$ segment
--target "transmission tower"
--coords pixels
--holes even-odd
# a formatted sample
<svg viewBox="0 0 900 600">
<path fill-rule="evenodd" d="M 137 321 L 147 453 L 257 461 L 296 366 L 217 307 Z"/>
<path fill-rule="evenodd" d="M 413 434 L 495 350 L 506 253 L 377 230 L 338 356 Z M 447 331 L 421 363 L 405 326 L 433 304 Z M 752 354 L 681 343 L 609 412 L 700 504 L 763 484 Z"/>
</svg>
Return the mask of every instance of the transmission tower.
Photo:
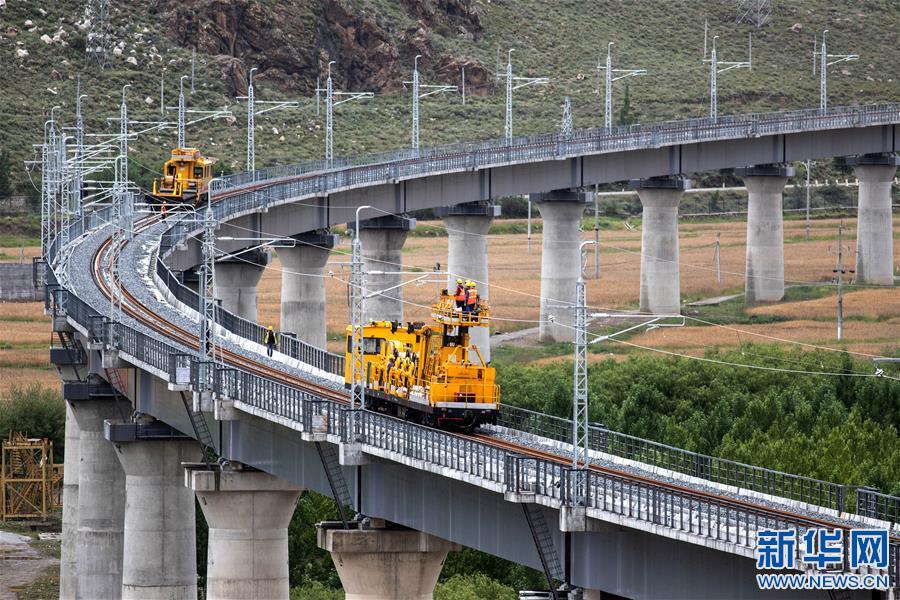
<svg viewBox="0 0 900 600">
<path fill-rule="evenodd" d="M 739 0 L 738 5 L 738 15 L 736 19 L 736 24 L 748 23 L 758 28 L 760 28 L 772 22 L 771 11 L 772 13 L 771 0 Z"/>
<path fill-rule="evenodd" d="M 589 437 L 587 362 L 587 313 L 586 286 L 580 264 L 576 285 L 574 357 L 573 402 L 573 458 L 572 467 L 575 471 L 576 480 L 574 488 L 576 502 L 585 498 L 586 488 L 585 473 L 589 463 L 588 449 Z M 580 263 L 586 245 L 594 244 L 594 241 L 583 241 L 579 249 L 579 259 Z"/>
<path fill-rule="evenodd" d="M 111 43 L 110 28 L 110 0 L 87 0 L 86 15 L 89 25 L 86 44 L 87 59 L 89 63 L 95 63 L 102 71 L 108 64 Z"/>
<path fill-rule="evenodd" d="M 369 205 L 362 205 L 355 210 L 355 227 L 353 234 L 351 260 L 350 300 L 351 306 L 351 409 L 353 410 L 354 434 L 356 430 L 356 411 L 365 409 L 365 376 L 363 350 L 363 338 L 365 294 L 366 283 L 359 224 L 361 211 L 374 208 Z"/>
<path fill-rule="evenodd" d="M 570 98 L 566 96 L 564 101 L 562 121 L 561 124 L 561 134 L 568 137 L 572 135 L 573 129 L 573 116 Z"/>
</svg>

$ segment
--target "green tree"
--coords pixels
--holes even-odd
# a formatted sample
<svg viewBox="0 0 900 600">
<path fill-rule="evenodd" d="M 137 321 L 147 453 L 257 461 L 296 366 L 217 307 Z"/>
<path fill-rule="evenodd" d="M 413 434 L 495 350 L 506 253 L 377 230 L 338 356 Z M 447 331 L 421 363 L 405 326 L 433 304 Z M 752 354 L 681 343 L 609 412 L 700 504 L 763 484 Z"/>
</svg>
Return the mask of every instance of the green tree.
<svg viewBox="0 0 900 600">
<path fill-rule="evenodd" d="M 7 399 L 0 398 L 0 436 L 7 438 L 11 432 L 22 432 L 30 437 L 47 438 L 53 442 L 55 458 L 58 462 L 64 453 L 65 431 L 65 405 L 58 390 L 35 384 L 26 387 L 12 386 Z"/>
<path fill-rule="evenodd" d="M 503 584 L 481 573 L 475 573 L 470 575 L 456 574 L 436 586 L 434 593 L 435 600 L 515 600 L 518 594 L 515 588 Z"/>
<path fill-rule="evenodd" d="M 622 107 L 620 109 L 617 118 L 617 125 L 624 126 L 632 125 L 638 123 L 641 114 L 637 111 L 632 109 L 630 98 L 630 86 L 626 83 L 624 94 Z"/>
</svg>

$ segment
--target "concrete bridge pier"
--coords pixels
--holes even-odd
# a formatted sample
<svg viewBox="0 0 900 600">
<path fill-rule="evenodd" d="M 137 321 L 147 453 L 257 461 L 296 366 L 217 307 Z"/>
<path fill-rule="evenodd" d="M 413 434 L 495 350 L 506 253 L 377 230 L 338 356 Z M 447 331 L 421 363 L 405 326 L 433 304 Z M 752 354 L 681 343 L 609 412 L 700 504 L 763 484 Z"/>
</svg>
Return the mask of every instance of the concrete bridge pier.
<svg viewBox="0 0 900 600">
<path fill-rule="evenodd" d="M 900 157 L 893 154 L 867 154 L 847 158 L 846 163 L 853 167 L 859 181 L 858 194 L 857 248 L 856 261 L 856 279 L 860 284 L 893 285 L 893 255 L 891 191 L 892 180 L 900 161 Z"/>
<path fill-rule="evenodd" d="M 366 293 L 370 294 L 384 290 L 384 294 L 375 295 L 365 301 L 365 320 L 380 320 L 403 321 L 402 286 L 403 276 L 398 272 L 402 271 L 402 249 L 409 231 L 415 228 L 416 220 L 392 215 L 386 215 L 360 222 L 360 237 L 366 277 Z M 354 228 L 356 223 L 348 223 L 348 228 Z"/>
<path fill-rule="evenodd" d="M 452 294 L 455 289 L 457 278 L 473 280 L 477 286 L 479 297 L 489 300 L 489 274 L 487 252 L 487 238 L 493 219 L 500 215 L 500 206 L 487 202 L 472 202 L 433 210 L 435 215 L 443 218 L 448 234 L 448 258 L 447 262 L 448 280 L 448 289 Z M 490 332 L 488 327 L 470 328 L 471 341 L 478 349 L 485 361 L 490 362 Z"/>
<path fill-rule="evenodd" d="M 327 342 L 325 320 L 326 305 L 324 269 L 330 255 L 330 251 L 338 242 L 339 237 L 326 231 L 317 231 L 294 236 L 298 244 L 294 247 L 278 248 L 277 252 L 282 268 L 281 311 L 281 331 L 292 332 L 302 341 L 322 349 L 326 348 Z"/>
<path fill-rule="evenodd" d="M 630 181 L 631 187 L 637 191 L 643 208 L 642 217 L 641 273 L 640 280 L 640 311 L 657 314 L 680 314 L 680 269 L 678 227 L 678 206 L 683 192 L 690 187 L 690 180 L 677 177 L 655 177 Z"/>
<path fill-rule="evenodd" d="M 79 447 L 80 455 L 78 497 L 78 521 L 76 543 L 77 598 L 95 598 L 116 599 L 122 596 L 123 531 L 125 508 L 125 474 L 117 458 L 115 448 L 104 438 L 104 420 L 112 418 L 121 418 L 121 414 L 131 414 L 130 403 L 118 400 L 112 395 L 91 394 L 76 400 L 66 396 L 80 431 Z"/>
<path fill-rule="evenodd" d="M 302 490 L 292 483 L 260 471 L 237 471 L 185 470 L 186 485 L 196 493 L 209 527 L 207 566 L 207 596 L 208 600 L 243 598 L 288 598 L 289 592 L 287 528 Z"/>
<path fill-rule="evenodd" d="M 736 169 L 735 174 L 742 178 L 748 192 L 748 209 L 745 284 L 745 298 L 747 303 L 781 301 L 784 295 L 783 194 L 783 190 L 788 178 L 794 175 L 793 167 L 781 164 L 768 164 Z"/>
<path fill-rule="evenodd" d="M 319 523 L 317 535 L 319 547 L 330 553 L 338 572 L 347 600 L 432 600 L 433 592 L 448 552 L 459 550 L 461 546 L 419 531 L 384 529 L 384 522 L 374 518 L 374 524 L 380 527 L 369 529 L 353 529 L 331 528 Z"/>
<path fill-rule="evenodd" d="M 60 564 L 60 599 L 65 600 L 77 598 L 77 550 L 79 475 L 80 453 L 80 431 L 72 408 L 67 401 L 66 408 L 64 468 L 63 487 L 62 534 Z"/>
<path fill-rule="evenodd" d="M 546 193 L 530 194 L 530 200 L 538 206 L 542 220 L 540 337 L 540 341 L 574 341 L 574 331 L 572 327 L 574 320 L 575 286 L 581 266 L 580 246 L 581 240 L 580 224 L 585 205 L 589 197 L 587 193 L 574 190 L 559 190 Z M 552 315 L 555 322 L 547 322 Z"/>
<path fill-rule="evenodd" d="M 110 421 L 106 422 L 106 437 L 114 446 L 125 475 L 126 501 L 124 520 L 122 599 L 196 599 L 197 591 L 194 495 L 185 487 L 182 463 L 199 461 L 201 455 L 199 444 L 162 423 L 144 416 L 140 423 Z"/>
<path fill-rule="evenodd" d="M 254 250 L 235 257 L 217 262 L 215 266 L 215 297 L 221 301 L 222 306 L 225 310 L 250 321 L 257 322 L 257 286 L 266 266 L 269 262 L 270 255 L 267 250 Z"/>
</svg>

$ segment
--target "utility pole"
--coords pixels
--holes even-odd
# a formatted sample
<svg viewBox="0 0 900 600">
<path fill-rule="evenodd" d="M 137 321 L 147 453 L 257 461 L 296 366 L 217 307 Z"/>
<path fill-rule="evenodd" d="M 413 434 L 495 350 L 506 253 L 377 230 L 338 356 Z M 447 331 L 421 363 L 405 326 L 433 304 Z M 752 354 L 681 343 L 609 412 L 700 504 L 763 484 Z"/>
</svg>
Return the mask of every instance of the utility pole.
<svg viewBox="0 0 900 600">
<path fill-rule="evenodd" d="M 717 283 L 721 285 L 720 250 L 720 232 L 716 232 L 716 236 L 714 252 L 716 269 L 716 275 Z"/>
<path fill-rule="evenodd" d="M 595 235 L 594 246 L 594 279 L 599 281 L 600 275 L 600 230 L 599 207 L 599 185 L 595 184 L 593 199 L 594 209 L 594 231 Z"/>
<path fill-rule="evenodd" d="M 299 101 L 281 100 L 261 101 L 255 99 L 255 90 L 253 82 L 253 72 L 259 69 L 255 67 L 250 69 L 248 81 L 248 92 L 246 96 L 238 96 L 237 100 L 246 100 L 248 105 L 247 112 L 247 171 L 255 172 L 255 117 L 270 111 L 286 108 L 294 108 L 299 106 Z M 257 105 L 266 105 L 266 107 L 257 111 Z M 255 173 L 253 176 L 255 181 Z"/>
<path fill-rule="evenodd" d="M 417 62 L 421 55 L 416 55 L 414 59 L 414 68 L 412 81 L 404 81 L 403 84 L 412 84 L 412 121 L 411 146 L 416 156 L 418 156 L 419 144 L 419 127 L 420 123 L 419 116 L 419 103 L 420 99 L 437 94 L 457 90 L 457 86 L 443 85 L 430 85 L 420 84 Z M 423 89 L 429 90 L 423 93 L 419 93 Z"/>
<path fill-rule="evenodd" d="M 161 116 L 165 114 L 164 86 L 165 81 L 166 67 L 163 67 L 160 80 L 160 114 Z"/>
<path fill-rule="evenodd" d="M 373 92 L 352 92 L 334 91 L 331 70 L 331 65 L 337 61 L 329 61 L 327 69 L 326 89 L 322 90 L 318 88 L 316 90 L 317 95 L 324 91 L 326 95 L 326 119 L 325 160 L 326 168 L 331 168 L 333 164 L 333 135 L 334 131 L 333 118 L 333 109 L 338 105 L 355 100 L 374 98 Z M 335 102 L 335 96 L 339 97 L 344 96 L 345 98 Z"/>
<path fill-rule="evenodd" d="M 836 251 L 837 257 L 837 261 L 836 268 L 832 270 L 835 274 L 835 281 L 837 285 L 837 339 L 842 341 L 843 337 L 843 276 L 848 273 L 852 275 L 856 270 L 844 268 L 843 261 L 844 248 L 843 243 L 843 220 L 840 221 L 839 228 L 838 243 Z"/>
<path fill-rule="evenodd" d="M 462 101 L 462 105 L 465 106 L 466 104 L 466 85 L 465 68 L 464 65 L 461 69 L 461 85 Z"/>
<path fill-rule="evenodd" d="M 826 35 L 829 31 L 824 29 L 820 47 L 820 113 L 825 114 L 827 110 L 827 77 L 828 67 L 843 62 L 859 60 L 859 55 L 853 54 L 840 55 L 827 53 Z"/>
<path fill-rule="evenodd" d="M 187 77 L 183 75 L 180 80 L 178 106 L 177 139 L 177 147 L 181 148 L 185 147 L 185 100 L 183 88 L 184 79 Z"/>
<path fill-rule="evenodd" d="M 356 411 L 364 409 L 365 405 L 365 377 L 363 347 L 363 338 L 365 294 L 365 288 L 366 284 L 359 223 L 361 210 L 372 209 L 371 205 L 364 205 L 357 208 L 355 214 L 355 227 L 353 234 L 351 260 L 351 280 L 350 284 L 351 306 L 351 404 L 350 408 L 354 411 L 354 434 L 356 430 Z"/>
<path fill-rule="evenodd" d="M 645 75 L 647 74 L 646 69 L 612 69 L 611 49 L 615 42 L 608 42 L 605 77 L 604 127 L 607 132 L 611 130 L 612 124 L 612 83 L 621 79 Z"/>
<path fill-rule="evenodd" d="M 805 164 L 806 168 L 806 209 L 805 213 L 806 221 L 805 225 L 806 233 L 806 241 L 810 241 L 810 198 L 811 194 L 810 183 L 810 175 L 811 161 L 808 159 Z"/>
<path fill-rule="evenodd" d="M 573 396 L 573 457 L 572 468 L 576 470 L 575 496 L 577 501 L 584 498 L 585 488 L 585 471 L 589 463 L 588 449 L 589 445 L 588 412 L 587 351 L 587 313 L 586 286 L 581 267 L 576 284 L 575 325 Z M 593 244 L 593 241 L 582 241 L 579 250 L 579 261 L 586 245 Z"/>
<path fill-rule="evenodd" d="M 212 208 L 212 202 L 208 200 L 203 220 L 202 255 L 203 261 L 200 269 L 198 286 L 200 307 L 199 305 L 198 357 L 201 369 L 200 378 L 200 393 L 211 390 L 213 385 L 213 376 L 216 360 L 216 343 L 215 339 L 216 317 L 215 278 L 215 221 Z M 208 196 L 211 197 L 213 178 L 208 185 Z"/>
<path fill-rule="evenodd" d="M 745 68 L 752 69 L 752 34 L 750 34 L 748 45 L 748 61 L 719 61 L 717 54 L 717 40 L 719 36 L 713 36 L 712 47 L 709 59 L 703 62 L 710 62 L 710 118 L 715 122 L 717 119 L 717 75 L 734 69 Z"/>
<path fill-rule="evenodd" d="M 508 61 L 505 75 L 498 74 L 498 78 L 502 76 L 506 78 L 506 96 L 505 119 L 505 138 L 507 145 L 511 144 L 513 133 L 513 91 L 519 89 L 529 86 L 536 85 L 545 85 L 549 83 L 549 79 L 545 77 L 514 77 L 513 74 L 511 60 L 511 54 L 516 49 L 508 49 Z"/>
</svg>

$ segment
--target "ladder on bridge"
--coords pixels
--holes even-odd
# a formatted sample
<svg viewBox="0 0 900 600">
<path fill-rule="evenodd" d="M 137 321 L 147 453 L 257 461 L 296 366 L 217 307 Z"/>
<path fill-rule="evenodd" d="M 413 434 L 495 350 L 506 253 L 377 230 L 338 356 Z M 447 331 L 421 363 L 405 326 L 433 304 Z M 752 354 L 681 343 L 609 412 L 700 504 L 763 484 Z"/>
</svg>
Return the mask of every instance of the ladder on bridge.
<svg viewBox="0 0 900 600">
<path fill-rule="evenodd" d="M 314 442 L 320 457 L 337 508 L 343 524 L 344 529 L 349 529 L 349 521 L 347 507 L 352 506 L 352 500 L 340 463 L 337 449 L 332 445 L 324 445 L 320 442 Z"/>
<path fill-rule="evenodd" d="M 542 567 L 549 586 L 549 590 L 553 591 L 557 589 L 557 582 L 564 582 L 565 577 L 557 551 L 542 511 L 538 505 L 527 503 L 522 503 L 523 510 L 530 530 L 532 534 Z"/>
<path fill-rule="evenodd" d="M 73 331 L 58 331 L 57 334 L 60 344 L 70 358 L 70 362 L 78 382 L 83 380 L 78 368 L 78 365 L 83 363 L 84 356 L 84 350 L 80 343 L 75 339 Z"/>
<path fill-rule="evenodd" d="M 193 410 L 192 402 L 184 391 L 180 393 L 189 419 L 196 438 L 201 445 L 203 450 L 203 459 L 207 466 L 210 464 L 210 456 L 217 456 L 211 433 L 202 412 Z"/>
</svg>

